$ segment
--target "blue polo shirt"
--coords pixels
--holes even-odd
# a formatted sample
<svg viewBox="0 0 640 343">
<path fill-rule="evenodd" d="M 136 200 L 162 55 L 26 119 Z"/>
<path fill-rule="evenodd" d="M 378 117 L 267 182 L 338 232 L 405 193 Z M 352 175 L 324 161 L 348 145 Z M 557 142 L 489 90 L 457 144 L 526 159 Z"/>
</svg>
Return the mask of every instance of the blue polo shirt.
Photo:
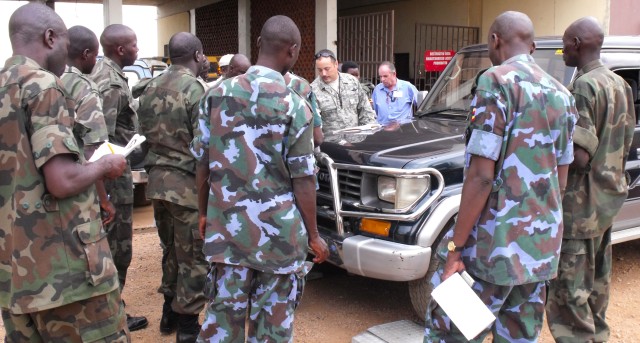
<svg viewBox="0 0 640 343">
<path fill-rule="evenodd" d="M 372 96 L 374 110 L 377 114 L 377 120 L 380 124 L 384 125 L 394 121 L 402 121 L 411 119 L 413 114 L 412 105 L 417 105 L 417 96 L 418 92 L 415 86 L 406 81 L 398 79 L 396 85 L 392 90 L 388 90 L 382 83 L 378 84 L 373 91 Z"/>
</svg>

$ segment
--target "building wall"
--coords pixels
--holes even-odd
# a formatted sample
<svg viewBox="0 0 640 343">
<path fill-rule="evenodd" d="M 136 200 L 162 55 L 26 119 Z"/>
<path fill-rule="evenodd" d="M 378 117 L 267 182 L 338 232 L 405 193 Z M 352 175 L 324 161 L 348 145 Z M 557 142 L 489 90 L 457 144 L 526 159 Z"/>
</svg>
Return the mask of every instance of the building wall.
<svg viewBox="0 0 640 343">
<path fill-rule="evenodd" d="M 177 14 L 162 18 L 158 18 L 158 52 L 157 56 L 164 56 L 164 48 L 165 44 L 168 44 L 169 40 L 175 33 L 182 32 L 190 32 L 190 19 L 189 12 L 183 12 Z M 139 39 L 143 39 L 140 36 Z"/>
<path fill-rule="evenodd" d="M 204 53 L 211 56 L 217 56 L 227 54 L 234 54 L 238 52 L 238 0 L 224 0 L 210 5 L 204 6 L 196 9 L 196 36 L 202 41 Z"/>
<path fill-rule="evenodd" d="M 611 10 L 609 30 L 609 34 L 616 35 L 640 35 L 640 6 L 638 6 L 638 0 L 611 0 Z"/>
</svg>

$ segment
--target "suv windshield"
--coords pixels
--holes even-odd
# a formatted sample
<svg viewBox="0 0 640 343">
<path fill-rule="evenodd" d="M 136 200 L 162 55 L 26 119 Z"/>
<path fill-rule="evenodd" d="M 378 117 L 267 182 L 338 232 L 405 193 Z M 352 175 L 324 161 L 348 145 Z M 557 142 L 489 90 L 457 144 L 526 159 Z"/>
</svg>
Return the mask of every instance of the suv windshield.
<svg viewBox="0 0 640 343">
<path fill-rule="evenodd" d="M 435 115 L 458 116 L 466 118 L 472 98 L 471 89 L 475 78 L 478 72 L 491 66 L 487 50 L 457 53 L 454 58 L 449 64 L 428 96 L 426 101 L 423 101 L 418 110 L 418 115 Z M 561 49 L 539 49 L 534 52 L 533 56 L 537 64 L 544 70 L 565 85 L 568 85 L 573 75 L 575 68 L 565 66 Z"/>
</svg>

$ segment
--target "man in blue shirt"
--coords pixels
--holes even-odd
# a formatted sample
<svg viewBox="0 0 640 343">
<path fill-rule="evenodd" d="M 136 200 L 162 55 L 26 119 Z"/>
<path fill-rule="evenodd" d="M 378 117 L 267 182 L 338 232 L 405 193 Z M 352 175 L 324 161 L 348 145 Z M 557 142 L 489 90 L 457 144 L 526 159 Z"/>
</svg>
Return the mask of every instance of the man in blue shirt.
<svg viewBox="0 0 640 343">
<path fill-rule="evenodd" d="M 373 91 L 372 98 L 374 110 L 377 115 L 377 120 L 380 124 L 385 125 L 390 123 L 403 121 L 411 119 L 413 114 L 414 106 L 417 106 L 417 96 L 418 92 L 415 86 L 406 81 L 397 79 L 395 66 L 390 62 L 384 62 L 379 65 L 378 73 L 381 83 L 377 85 Z"/>
</svg>

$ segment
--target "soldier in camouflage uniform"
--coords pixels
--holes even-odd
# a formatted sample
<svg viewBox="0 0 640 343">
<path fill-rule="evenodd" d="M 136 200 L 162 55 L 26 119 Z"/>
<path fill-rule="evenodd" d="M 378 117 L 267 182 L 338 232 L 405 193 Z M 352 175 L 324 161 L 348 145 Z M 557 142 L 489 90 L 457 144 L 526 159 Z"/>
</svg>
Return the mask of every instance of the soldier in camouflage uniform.
<svg viewBox="0 0 640 343">
<path fill-rule="evenodd" d="M 89 158 L 101 143 L 108 140 L 107 129 L 102 110 L 102 101 L 96 84 L 87 77 L 95 65 L 99 47 L 97 38 L 93 32 L 84 26 L 74 26 L 68 29 L 70 43 L 67 60 L 67 66 L 61 78 L 67 92 L 75 102 L 75 120 L 89 130 L 82 136 L 82 140 L 85 159 Z M 115 209 L 108 197 L 103 181 L 99 179 L 96 183 L 96 189 L 99 195 L 100 205 L 106 216 L 103 220 L 104 225 L 111 223 L 115 217 Z"/>
<path fill-rule="evenodd" d="M 163 275 L 159 292 L 163 294 L 165 300 L 160 327 L 162 333 L 172 333 L 178 323 L 177 342 L 194 342 L 200 330 L 198 316 L 206 301 L 203 291 L 208 265 L 202 251 L 203 241 L 198 230 L 198 211 L 195 178 L 196 161 L 188 149 L 193 137 L 193 129 L 198 123 L 198 103 L 205 90 L 195 77 L 206 57 L 202 53 L 202 45 L 199 39 L 190 33 L 182 32 L 174 35 L 169 42 L 169 51 L 172 64 L 167 71 L 149 82 L 140 97 L 140 107 L 138 111 L 141 133 L 146 136 L 149 148 L 145 161 L 145 167 L 148 171 L 147 198 L 153 199 L 154 215 L 163 249 L 162 267 Z"/>
<path fill-rule="evenodd" d="M 536 342 L 541 329 L 544 312 L 545 281 L 556 277 L 560 249 L 562 224 L 561 193 L 565 186 L 568 166 L 573 160 L 572 137 L 576 116 L 574 101 L 569 92 L 556 80 L 541 69 L 529 54 L 534 48 L 532 23 L 524 13 L 506 12 L 496 18 L 489 31 L 489 55 L 494 66 L 479 77 L 476 95 L 473 100 L 469 142 L 466 149 L 466 170 L 458 218 L 454 230 L 447 234 L 438 248 L 438 258 L 447 261 L 430 281 L 434 288 L 454 273 L 466 270 L 475 279 L 474 290 L 497 318 L 496 322 L 472 341 L 481 342 L 490 329 L 496 342 Z M 425 342 L 463 342 L 467 341 L 434 300 L 430 301 L 426 317 Z"/>
<path fill-rule="evenodd" d="M 318 150 L 321 143 L 322 144 L 324 137 L 322 130 L 322 121 L 317 108 L 317 101 L 309 83 L 305 79 L 290 72 L 284 75 L 288 88 L 306 100 L 313 114 L 313 137 L 314 145 Z"/>
<path fill-rule="evenodd" d="M 113 24 L 106 27 L 100 37 L 100 41 L 105 55 L 102 60 L 98 61 L 89 77 L 96 83 L 101 94 L 103 103 L 103 112 L 110 142 L 125 147 L 136 132 L 138 124 L 137 114 L 133 108 L 133 98 L 122 68 L 133 64 L 137 57 L 138 48 L 136 35 L 129 27 L 119 24 Z M 112 201 L 116 209 L 116 218 L 108 227 L 109 242 L 114 260 L 117 268 L 121 291 L 125 284 L 127 271 L 132 259 L 132 223 L 133 201 L 133 187 L 131 170 L 128 165 L 124 174 L 118 179 L 105 183 Z M 130 332 L 146 327 L 148 323 L 145 317 L 127 317 Z"/>
<path fill-rule="evenodd" d="M 318 52 L 315 56 L 315 64 L 317 72 L 319 75 L 311 84 L 312 89 L 316 97 L 323 124 L 322 130 L 326 136 L 336 130 L 363 125 L 376 123 L 376 115 L 369 101 L 369 99 L 361 87 L 359 81 L 353 75 L 338 72 L 338 62 L 334 54 L 329 50 L 325 49 Z"/>
<path fill-rule="evenodd" d="M 211 109 L 210 166 L 210 179 L 211 185 L 206 219 L 205 254 L 216 265 L 209 276 L 207 295 L 211 298 L 199 338 L 199 342 L 244 342 L 247 334 L 247 340 L 253 342 L 292 342 L 294 310 L 304 285 L 303 271 L 308 247 L 316 254 L 314 261 L 320 264 L 328 255 L 327 245 L 318 234 L 315 215 L 315 199 L 314 164 L 311 123 L 312 114 L 304 99 L 289 90 L 282 75 L 296 62 L 300 47 L 300 34 L 297 27 L 289 17 L 275 16 L 265 22 L 259 40 L 260 50 L 256 66 L 251 67 L 246 74 L 225 81 L 203 99 Z M 244 332 L 247 315 L 250 327 Z"/>
<path fill-rule="evenodd" d="M 93 163 L 87 163 L 75 133 L 81 132 L 78 123 L 74 123 L 73 100 L 65 96 L 64 86 L 57 76 L 63 73 L 67 56 L 68 36 L 66 26 L 55 12 L 42 4 L 31 3 L 18 8 L 9 19 L 9 34 L 14 53 L 0 72 L 0 114 L 2 142 L 0 146 L 0 172 L 3 176 L 0 187 L 0 215 L 3 219 L 0 234 L 2 241 L 0 252 L 0 305 L 6 333 L 5 342 L 129 342 L 129 337 L 119 292 L 117 275 L 99 213 L 99 206 L 94 184 L 98 179 L 119 177 L 126 166 L 126 160 L 120 155 L 106 156 Z"/>
<path fill-rule="evenodd" d="M 611 228 L 613 220 L 627 197 L 627 185 L 624 170 L 628 152 L 633 138 L 635 118 L 632 92 L 628 84 L 620 77 L 605 67 L 600 60 L 600 51 L 604 36 L 602 29 L 594 18 L 582 18 L 568 27 L 563 36 L 563 55 L 566 65 L 578 68 L 578 72 L 569 88 L 575 97 L 579 115 L 574 138 L 575 161 L 569 169 L 567 190 L 563 201 L 564 233 L 557 280 L 551 280 L 547 308 L 547 320 L 552 334 L 557 342 L 606 342 L 611 332 L 604 319 L 608 303 L 611 272 Z"/>
</svg>

